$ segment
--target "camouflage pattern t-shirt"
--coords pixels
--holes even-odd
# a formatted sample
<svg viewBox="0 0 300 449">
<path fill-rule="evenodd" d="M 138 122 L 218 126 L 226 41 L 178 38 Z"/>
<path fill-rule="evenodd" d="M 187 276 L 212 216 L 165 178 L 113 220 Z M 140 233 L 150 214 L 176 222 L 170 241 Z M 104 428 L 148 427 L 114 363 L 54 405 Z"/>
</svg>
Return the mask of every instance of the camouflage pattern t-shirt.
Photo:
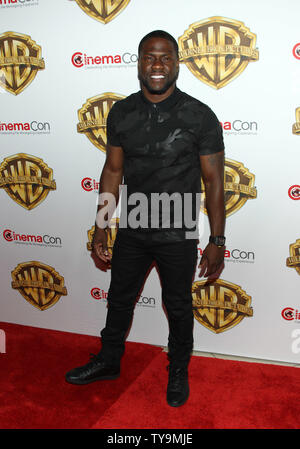
<svg viewBox="0 0 300 449">
<path fill-rule="evenodd" d="M 176 88 L 167 99 L 157 103 L 152 103 L 139 91 L 115 103 L 111 109 L 107 119 L 107 141 L 109 145 L 122 147 L 124 154 L 124 176 L 121 207 L 121 226 L 127 228 L 121 231 L 132 232 L 142 238 L 149 238 L 155 241 L 177 241 L 186 239 L 186 232 L 196 228 L 192 226 L 199 212 L 195 197 L 200 194 L 201 182 L 201 169 L 199 156 L 211 154 L 224 150 L 222 128 L 215 114 L 207 105 Z M 190 215 L 191 222 L 187 223 L 186 214 Z M 182 209 L 178 216 L 181 204 Z"/>
</svg>

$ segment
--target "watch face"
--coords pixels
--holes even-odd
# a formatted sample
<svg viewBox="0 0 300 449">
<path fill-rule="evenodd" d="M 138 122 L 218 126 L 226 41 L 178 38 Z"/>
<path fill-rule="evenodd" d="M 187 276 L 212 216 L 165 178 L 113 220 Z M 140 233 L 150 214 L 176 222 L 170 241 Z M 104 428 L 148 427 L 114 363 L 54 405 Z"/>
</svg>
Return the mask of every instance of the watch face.
<svg viewBox="0 0 300 449">
<path fill-rule="evenodd" d="M 219 236 L 215 237 L 210 237 L 210 242 L 216 244 L 218 246 L 224 246 L 225 244 L 225 240 L 226 240 L 224 236 Z"/>
</svg>

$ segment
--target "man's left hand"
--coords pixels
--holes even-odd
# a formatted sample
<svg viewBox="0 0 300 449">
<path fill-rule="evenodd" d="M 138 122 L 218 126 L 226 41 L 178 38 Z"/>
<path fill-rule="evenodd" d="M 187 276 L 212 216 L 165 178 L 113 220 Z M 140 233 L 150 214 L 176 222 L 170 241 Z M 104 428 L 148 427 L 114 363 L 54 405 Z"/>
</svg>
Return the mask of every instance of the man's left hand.
<svg viewBox="0 0 300 449">
<path fill-rule="evenodd" d="M 224 257 L 225 247 L 219 247 L 213 243 L 209 243 L 203 252 L 200 263 L 198 268 L 200 269 L 199 277 L 207 277 L 210 279 L 217 279 L 220 275 L 224 267 Z"/>
</svg>

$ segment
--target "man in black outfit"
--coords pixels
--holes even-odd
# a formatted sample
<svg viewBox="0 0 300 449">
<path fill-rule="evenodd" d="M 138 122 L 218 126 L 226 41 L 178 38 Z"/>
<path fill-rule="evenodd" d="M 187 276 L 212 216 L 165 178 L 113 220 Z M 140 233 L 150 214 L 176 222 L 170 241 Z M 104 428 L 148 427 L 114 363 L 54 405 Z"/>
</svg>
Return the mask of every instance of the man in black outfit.
<svg viewBox="0 0 300 449">
<path fill-rule="evenodd" d="M 124 352 L 126 335 L 130 326 L 136 300 L 150 266 L 155 262 L 159 272 L 162 288 L 162 298 L 167 312 L 169 325 L 169 377 L 167 389 L 167 401 L 170 406 L 177 407 L 185 403 L 189 395 L 188 366 L 193 345 L 193 318 L 191 289 L 197 260 L 197 235 L 190 233 L 198 216 L 196 199 L 201 187 L 201 174 L 205 186 L 206 204 L 210 225 L 211 235 L 200 262 L 200 276 L 217 277 L 223 267 L 225 238 L 224 173 L 224 147 L 221 126 L 216 116 L 207 105 L 179 90 L 176 85 L 179 69 L 178 46 L 176 40 L 166 32 L 158 30 L 144 36 L 139 46 L 138 74 L 142 90 L 114 104 L 107 119 L 107 143 L 106 161 L 100 178 L 100 192 L 111 194 L 117 203 L 119 199 L 119 188 L 123 179 L 127 189 L 127 197 L 138 193 L 148 200 L 144 216 L 136 227 L 129 218 L 133 210 L 132 200 L 124 208 L 122 194 L 121 223 L 125 221 L 128 227 L 120 227 L 117 234 L 112 257 L 107 250 L 107 239 L 103 222 L 108 222 L 114 210 L 105 213 L 106 220 L 96 219 L 93 248 L 99 259 L 111 264 L 111 282 L 108 295 L 108 310 L 105 328 L 101 331 L 102 345 L 101 352 L 85 365 L 70 371 L 66 374 L 66 381 L 76 384 L 84 384 L 98 380 L 117 378 L 120 374 L 120 361 Z M 150 202 L 154 194 L 169 194 L 173 200 L 168 214 Z M 179 216 L 175 210 L 179 200 L 192 206 Z M 98 206 L 98 217 L 104 212 L 105 204 Z M 189 203 L 184 201 L 189 194 L 192 199 Z"/>
</svg>

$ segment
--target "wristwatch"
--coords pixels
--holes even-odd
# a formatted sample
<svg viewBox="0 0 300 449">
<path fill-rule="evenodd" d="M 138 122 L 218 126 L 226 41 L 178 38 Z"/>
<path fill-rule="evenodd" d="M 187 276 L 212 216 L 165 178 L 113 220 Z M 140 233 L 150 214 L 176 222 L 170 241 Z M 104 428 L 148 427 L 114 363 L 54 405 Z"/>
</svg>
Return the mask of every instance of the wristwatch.
<svg viewBox="0 0 300 449">
<path fill-rule="evenodd" d="M 223 247 L 225 244 L 226 239 L 225 236 L 210 236 L 209 241 L 209 243 L 212 243 L 218 246 L 219 247 Z"/>
</svg>

